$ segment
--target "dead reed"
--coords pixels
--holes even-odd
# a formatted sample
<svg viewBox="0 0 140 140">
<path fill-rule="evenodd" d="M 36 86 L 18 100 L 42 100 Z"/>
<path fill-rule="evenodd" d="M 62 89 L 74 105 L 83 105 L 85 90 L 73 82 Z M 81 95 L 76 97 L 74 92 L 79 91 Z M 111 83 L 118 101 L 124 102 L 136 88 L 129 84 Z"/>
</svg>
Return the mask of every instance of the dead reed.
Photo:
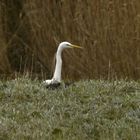
<svg viewBox="0 0 140 140">
<path fill-rule="evenodd" d="M 140 79 L 140 1 L 132 0 L 117 1 L 115 0 L 105 0 L 107 1 L 99 0 L 86 1 L 78 0 L 72 1 L 64 0 L 66 1 L 46 0 L 39 1 L 37 0 L 25 0 L 20 3 L 22 8 L 18 10 L 19 6 L 17 4 L 17 11 L 15 11 L 15 14 L 20 16 L 15 18 L 18 22 L 16 29 L 12 33 L 13 36 L 14 32 L 16 36 L 13 37 L 14 43 L 17 47 L 22 48 L 19 50 L 24 50 L 18 58 L 22 56 L 23 64 L 21 67 L 22 70 L 26 63 L 27 64 L 25 69 L 37 73 L 46 72 L 46 77 L 50 76 L 51 67 L 54 54 L 56 51 L 59 42 L 67 40 L 68 41 L 80 45 L 84 47 L 84 51 L 74 50 L 66 50 L 63 54 L 64 61 L 63 66 L 63 77 L 66 79 L 106 78 L 110 79 L 115 78 L 126 78 Z M 21 65 L 20 61 L 12 63 L 15 69 Z M 14 48 L 13 51 L 17 51 L 16 50 L 11 43 L 10 48 Z M 17 1 L 13 4 L 13 10 Z M 14 55 L 9 55 L 14 59 Z M 1 37 L 5 39 L 5 36 Z M 19 29 L 17 33 L 17 29 Z"/>
</svg>

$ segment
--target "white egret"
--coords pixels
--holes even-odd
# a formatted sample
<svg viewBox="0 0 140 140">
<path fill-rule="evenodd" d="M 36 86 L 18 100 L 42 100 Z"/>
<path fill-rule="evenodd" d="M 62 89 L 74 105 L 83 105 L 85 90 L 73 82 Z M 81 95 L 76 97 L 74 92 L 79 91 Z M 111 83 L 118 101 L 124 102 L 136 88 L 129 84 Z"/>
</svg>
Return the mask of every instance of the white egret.
<svg viewBox="0 0 140 140">
<path fill-rule="evenodd" d="M 61 56 L 63 49 L 68 48 L 82 48 L 82 47 L 75 45 L 74 45 L 70 43 L 65 41 L 65 42 L 60 43 L 57 50 L 56 55 L 56 61 L 55 70 L 53 76 L 53 78 L 52 79 L 43 81 L 43 84 L 48 87 L 51 86 L 52 87 L 53 86 L 58 87 L 56 86 L 60 85 L 61 81 L 61 77 L 62 63 L 62 57 Z"/>
</svg>

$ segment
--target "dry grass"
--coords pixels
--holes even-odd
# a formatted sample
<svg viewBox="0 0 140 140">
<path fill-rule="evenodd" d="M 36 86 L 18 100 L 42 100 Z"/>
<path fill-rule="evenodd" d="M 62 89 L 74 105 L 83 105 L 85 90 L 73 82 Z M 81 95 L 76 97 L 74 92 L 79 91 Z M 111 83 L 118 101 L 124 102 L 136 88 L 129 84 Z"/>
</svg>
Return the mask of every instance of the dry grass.
<svg viewBox="0 0 140 140">
<path fill-rule="evenodd" d="M 42 86 L 38 80 L 33 81 L 27 77 L 18 78 L 14 80 L 0 81 L 0 140 L 140 140 L 140 101 L 140 83 L 132 81 L 115 81 L 91 80 L 85 81 L 75 82 L 75 84 L 66 88 L 62 86 L 62 87 L 56 90 L 48 90 Z"/>
<path fill-rule="evenodd" d="M 59 42 L 66 40 L 84 47 L 84 51 L 74 50 L 70 51 L 66 50 L 63 55 L 64 59 L 63 68 L 63 76 L 65 79 L 94 78 L 115 78 L 113 77 L 123 78 L 127 77 L 136 79 L 140 78 L 140 16 L 140 1 L 136 0 L 123 0 L 125 1 L 107 0 L 106 1 L 98 0 L 87 1 L 77 0 L 73 1 L 63 0 L 58 1 L 54 0 L 44 0 L 40 1 L 36 0 L 27 0 L 19 2 L 9 2 L 8 6 L 16 10 L 7 16 L 17 15 L 13 19 L 17 21 L 17 25 L 14 31 L 8 30 L 13 35 L 9 36 L 7 43 L 11 38 L 14 43 L 10 43 L 10 52 L 14 48 L 13 52 L 17 50 L 24 50 L 24 52 L 20 51 L 20 56 L 10 55 L 13 59 L 18 58 L 19 61 L 22 55 L 22 66 L 21 61 L 15 62 L 10 60 L 10 62 L 16 70 L 22 69 L 26 70 L 27 69 L 32 72 L 39 72 L 43 71 L 43 74 L 46 70 L 46 77 L 49 77 L 51 69 L 51 66 L 54 54 L 57 48 Z M 12 46 L 18 47 L 16 49 Z M 4 6 L 1 8 L 4 10 Z M 3 1 L 4 4 L 7 3 Z"/>
</svg>

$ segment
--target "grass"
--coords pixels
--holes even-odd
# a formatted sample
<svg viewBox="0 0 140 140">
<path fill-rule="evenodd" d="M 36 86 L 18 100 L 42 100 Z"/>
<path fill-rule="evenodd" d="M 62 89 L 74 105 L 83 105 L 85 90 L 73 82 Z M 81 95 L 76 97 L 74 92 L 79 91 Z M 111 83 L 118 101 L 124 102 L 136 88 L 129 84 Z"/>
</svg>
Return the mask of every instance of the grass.
<svg viewBox="0 0 140 140">
<path fill-rule="evenodd" d="M 56 90 L 49 90 L 43 87 L 38 80 L 31 80 L 25 77 L 26 78 L 17 78 L 16 80 L 6 81 L 1 81 L 0 84 L 0 139 L 3 140 L 59 140 L 103 140 L 136 140 L 140 139 L 140 83 L 132 81 L 128 82 L 123 80 L 119 81 L 114 81 L 92 80 L 82 81 L 78 82 L 73 85 L 66 88 L 62 87 Z"/>
</svg>

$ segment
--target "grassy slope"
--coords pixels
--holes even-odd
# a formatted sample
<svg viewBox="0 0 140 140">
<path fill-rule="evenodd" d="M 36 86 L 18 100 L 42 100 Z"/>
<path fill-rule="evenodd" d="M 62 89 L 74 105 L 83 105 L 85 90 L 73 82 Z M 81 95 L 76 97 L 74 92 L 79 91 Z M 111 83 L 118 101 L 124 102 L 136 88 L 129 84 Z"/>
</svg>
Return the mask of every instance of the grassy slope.
<svg viewBox="0 0 140 140">
<path fill-rule="evenodd" d="M 140 139 L 140 89 L 140 84 L 135 82 L 117 81 L 112 82 L 104 81 L 89 81 L 79 82 L 74 85 L 67 88 L 63 88 L 56 90 L 50 90 L 46 89 L 41 85 L 39 81 L 32 81 L 27 78 L 23 78 L 11 81 L 0 82 L 0 139 L 3 140 L 23 140 L 33 140 L 31 139 L 40 140 L 60 140 L 86 140 L 84 139 L 91 140 L 95 139 L 104 140 L 135 140 Z"/>
</svg>

